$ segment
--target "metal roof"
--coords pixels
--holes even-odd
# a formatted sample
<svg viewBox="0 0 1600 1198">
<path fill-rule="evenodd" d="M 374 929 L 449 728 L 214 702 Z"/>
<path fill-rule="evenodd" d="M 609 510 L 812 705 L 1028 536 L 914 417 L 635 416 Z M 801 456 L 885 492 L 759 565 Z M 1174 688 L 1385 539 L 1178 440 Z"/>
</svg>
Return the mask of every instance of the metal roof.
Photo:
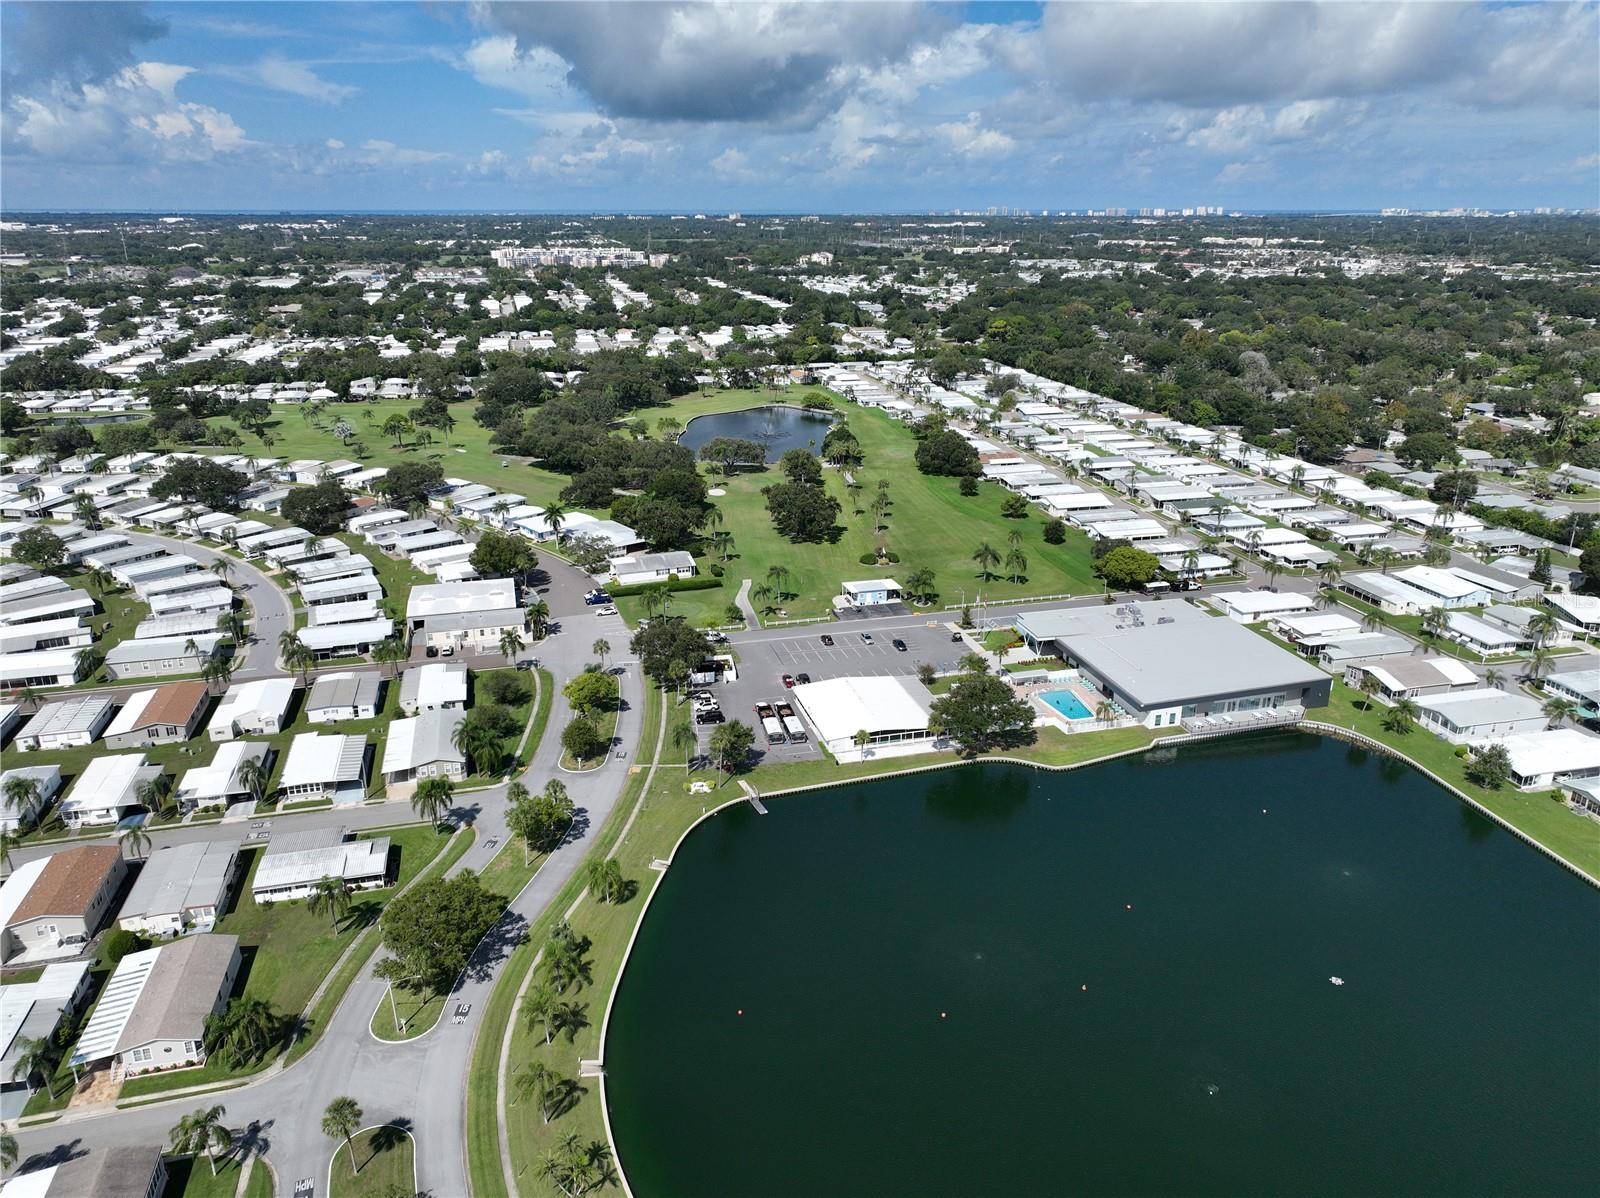
<svg viewBox="0 0 1600 1198">
<path fill-rule="evenodd" d="M 119 913 L 119 919 L 136 919 L 178 914 L 196 907 L 215 906 L 221 899 L 223 890 L 241 842 L 235 841 L 193 842 L 158 849 L 145 861 Z"/>
<path fill-rule="evenodd" d="M 420 712 L 416 717 L 397 720 L 391 724 L 380 771 L 386 774 L 411 769 L 438 761 L 465 762 L 465 755 L 453 745 L 454 731 L 465 721 L 465 711 L 458 709 L 431 709 Z"/>
<path fill-rule="evenodd" d="M 124 957 L 106 984 L 72 1056 L 71 1064 L 78 1065 L 101 1060 L 154 1040 L 197 1040 L 203 1037 L 205 1018 L 214 1011 L 218 993 L 238 947 L 238 937 L 214 933 L 193 936 Z"/>
</svg>

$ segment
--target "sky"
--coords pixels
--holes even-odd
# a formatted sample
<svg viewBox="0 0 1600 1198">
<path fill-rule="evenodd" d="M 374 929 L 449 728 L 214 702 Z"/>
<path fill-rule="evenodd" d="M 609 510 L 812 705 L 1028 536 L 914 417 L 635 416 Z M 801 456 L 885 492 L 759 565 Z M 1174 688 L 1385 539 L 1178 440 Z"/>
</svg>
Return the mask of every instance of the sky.
<svg viewBox="0 0 1600 1198">
<path fill-rule="evenodd" d="M 0 8 L 0 199 L 7 209 L 181 209 L 874 212 L 1213 205 L 1274 210 L 1600 205 L 1600 9 L 1591 4 L 1319 3 L 631 3 L 8 3 Z"/>
</svg>

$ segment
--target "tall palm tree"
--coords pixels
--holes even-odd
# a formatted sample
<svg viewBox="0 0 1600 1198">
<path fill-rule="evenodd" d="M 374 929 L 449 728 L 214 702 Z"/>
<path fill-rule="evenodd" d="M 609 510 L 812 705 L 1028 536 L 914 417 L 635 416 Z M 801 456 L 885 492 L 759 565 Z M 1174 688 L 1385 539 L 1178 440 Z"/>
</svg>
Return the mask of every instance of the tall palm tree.
<svg viewBox="0 0 1600 1198">
<path fill-rule="evenodd" d="M 525 613 L 534 635 L 542 639 L 548 630 L 550 613 L 549 603 L 543 600 L 536 600 L 528 606 Z"/>
<path fill-rule="evenodd" d="M 909 592 L 917 601 L 926 603 L 932 594 L 935 581 L 934 571 L 926 567 L 921 567 L 907 574 L 906 583 Z"/>
<path fill-rule="evenodd" d="M 75 671 L 79 677 L 92 674 L 98 670 L 103 659 L 98 649 L 93 646 L 86 646 L 76 651 L 73 658 Z"/>
<path fill-rule="evenodd" d="M 416 787 L 411 800 L 414 811 L 421 818 L 435 824 L 440 823 L 453 804 L 453 784 L 450 779 L 443 777 L 426 778 Z"/>
<path fill-rule="evenodd" d="M 1534 649 L 1528 659 L 1527 675 L 1537 684 L 1542 678 L 1554 665 L 1555 655 L 1548 649 L 1541 646 Z"/>
<path fill-rule="evenodd" d="M 692 764 L 693 757 L 698 748 L 698 737 L 692 724 L 685 722 L 679 722 L 674 725 L 670 733 L 670 742 L 673 748 L 684 754 L 686 768 Z"/>
<path fill-rule="evenodd" d="M 307 908 L 313 915 L 328 914 L 335 929 L 351 911 L 352 890 L 349 884 L 343 877 L 325 876 L 314 884 L 307 898 Z"/>
<path fill-rule="evenodd" d="M 32 686 L 24 685 L 16 691 L 15 695 L 18 702 L 28 713 L 36 712 L 43 701 L 44 697 L 41 692 Z"/>
<path fill-rule="evenodd" d="M 37 814 L 41 799 L 41 787 L 38 779 L 14 773 L 5 780 L 3 788 L 0 792 L 0 798 L 5 810 L 14 814 L 17 818 L 19 825 L 30 817 Z"/>
<path fill-rule="evenodd" d="M 362 1109 L 352 1097 L 340 1096 L 331 1100 L 325 1109 L 321 1123 L 321 1129 L 326 1136 L 336 1139 L 343 1139 L 349 1151 L 353 1173 L 359 1173 L 361 1163 L 357 1161 L 353 1143 L 353 1136 L 361 1127 Z"/>
<path fill-rule="evenodd" d="M 1381 688 L 1381 683 L 1377 677 L 1369 671 L 1362 671 L 1358 685 L 1358 689 L 1363 696 L 1363 709 L 1370 711 L 1373 705 L 1373 700 Z"/>
<path fill-rule="evenodd" d="M 520 1099 L 530 1099 L 538 1104 L 544 1124 L 548 1125 L 552 1116 L 554 1106 L 566 1089 L 569 1081 L 540 1061 L 535 1061 L 521 1067 L 513 1077 L 513 1088 Z"/>
<path fill-rule="evenodd" d="M 599 660 L 602 670 L 605 666 L 606 660 L 612 649 L 610 642 L 604 638 L 598 638 L 591 644 L 591 650 Z"/>
<path fill-rule="evenodd" d="M 1025 578 L 1028 567 L 1028 557 L 1020 548 L 1014 547 L 1007 552 L 1005 559 L 1005 566 L 1008 572 L 1008 580 L 1014 583 Z"/>
<path fill-rule="evenodd" d="M 1565 697 L 1557 696 L 1547 700 L 1543 706 L 1543 713 L 1547 717 L 1549 728 L 1553 729 L 1558 728 L 1577 712 L 1577 704 Z"/>
<path fill-rule="evenodd" d="M 551 1044 L 556 1029 L 554 1013 L 558 1003 L 558 996 L 549 984 L 541 982 L 528 991 L 522 1002 L 520 1012 L 527 1028 L 531 1032 L 542 1029 L 545 1045 Z"/>
<path fill-rule="evenodd" d="M 568 514 L 568 509 L 560 503 L 553 503 L 546 508 L 543 514 L 545 522 L 550 529 L 553 537 L 559 544 L 560 538 L 560 532 Z"/>
<path fill-rule="evenodd" d="M 985 541 L 980 543 L 977 549 L 971 554 L 971 559 L 979 565 L 982 579 L 987 582 L 992 576 L 992 568 L 1000 562 L 1001 556 L 995 548 Z"/>
<path fill-rule="evenodd" d="M 516 628 L 507 627 L 502 632 L 499 639 L 499 648 L 502 655 L 508 661 L 514 661 L 518 652 L 524 647 L 524 640 Z"/>
<path fill-rule="evenodd" d="M 1484 672 L 1482 677 L 1485 686 L 1498 689 L 1504 685 L 1505 675 L 1500 669 L 1494 666 L 1490 666 Z"/>
<path fill-rule="evenodd" d="M 210 564 L 208 568 L 210 572 L 225 583 L 229 580 L 235 569 L 235 564 L 233 559 L 224 554 L 219 554 Z"/>
<path fill-rule="evenodd" d="M 236 773 L 237 783 L 247 790 L 255 801 L 259 802 L 263 799 L 270 776 L 270 772 L 266 764 L 266 755 L 247 757 L 240 765 Z"/>
<path fill-rule="evenodd" d="M 457 725 L 452 733 L 452 744 L 466 759 L 471 772 L 483 774 L 492 773 L 500 763 L 501 744 L 498 736 L 482 724 L 468 718 Z"/>
<path fill-rule="evenodd" d="M 208 1016 L 205 1022 L 203 1043 L 208 1054 L 216 1053 L 237 1064 L 260 1059 L 275 1045 L 281 1033 L 281 1022 L 265 999 L 240 997 L 232 998 L 223 1010 Z"/>
<path fill-rule="evenodd" d="M 200 1108 L 182 1118 L 169 1132 L 172 1151 L 187 1155 L 198 1155 L 203 1152 L 209 1157 L 214 1177 L 218 1172 L 218 1150 L 231 1150 L 234 1137 L 233 1132 L 223 1124 L 222 1120 L 226 1113 L 225 1107 L 219 1104 L 206 1108 Z"/>
<path fill-rule="evenodd" d="M 1393 702 L 1383 720 L 1384 727 L 1388 730 L 1402 735 L 1410 732 L 1414 726 L 1419 712 L 1417 704 L 1409 698 L 1400 697 Z"/>
<path fill-rule="evenodd" d="M 59 1050 L 49 1037 L 19 1038 L 15 1047 L 16 1054 L 10 1080 L 27 1082 L 36 1074 L 42 1078 L 50 1099 L 54 1101 L 54 1075 L 59 1059 Z"/>
<path fill-rule="evenodd" d="M 1550 611 L 1540 610 L 1528 622 L 1529 631 L 1534 634 L 1534 643 L 1537 648 L 1542 648 L 1548 645 L 1561 630 L 1560 622 Z"/>
<path fill-rule="evenodd" d="M 16 1164 L 19 1156 L 19 1146 L 15 1136 L 8 1131 L 0 1131 L 0 1169 L 8 1170 Z"/>
<path fill-rule="evenodd" d="M 396 637 L 387 637 L 372 648 L 372 655 L 375 661 L 386 668 L 388 677 L 392 679 L 395 675 L 399 663 L 407 658 L 408 652 L 404 642 Z"/>
</svg>

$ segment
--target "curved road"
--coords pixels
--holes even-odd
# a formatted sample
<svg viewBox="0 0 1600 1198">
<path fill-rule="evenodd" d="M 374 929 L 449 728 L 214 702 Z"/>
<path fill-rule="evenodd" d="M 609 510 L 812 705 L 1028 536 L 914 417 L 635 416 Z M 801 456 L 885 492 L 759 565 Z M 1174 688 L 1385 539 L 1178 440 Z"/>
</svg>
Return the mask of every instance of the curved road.
<svg viewBox="0 0 1600 1198">
<path fill-rule="evenodd" d="M 526 926 L 537 919 L 578 868 L 621 795 L 640 736 L 644 689 L 636 663 L 623 662 L 620 680 L 624 705 L 616 730 L 623 758 L 614 755 L 594 771 L 576 775 L 558 771 L 559 736 L 545 735 L 522 778 L 532 789 L 557 776 L 565 783 L 579 813 L 572 832 L 512 903 L 500 925 L 484 942 L 448 1002 L 446 1014 L 435 1028 L 413 1041 L 389 1045 L 372 1038 L 367 1024 L 386 991 L 367 964 L 340 1004 L 318 1044 L 295 1065 L 230 1091 L 179 1098 L 131 1110 L 86 1109 L 67 1113 L 52 1124 L 17 1132 L 22 1167 L 119 1146 L 164 1143 L 176 1119 L 203 1103 L 219 1102 L 227 1106 L 226 1124 L 253 1139 L 276 1170 L 280 1194 L 289 1195 L 301 1179 L 310 1179 L 321 1196 L 334 1144 L 320 1131 L 320 1113 L 332 1097 L 349 1094 L 363 1107 L 365 1124 L 406 1119 L 416 1137 L 418 1189 L 442 1198 L 468 1194 L 465 1134 L 467 1067 L 474 1037 L 498 969 Z M 538 645 L 541 663 L 557 682 L 548 729 L 561 729 L 571 716 L 559 684 L 591 662 L 590 645 L 601 635 L 620 648 L 629 636 L 619 617 L 600 617 L 581 600 L 591 583 L 586 575 L 546 556 L 554 633 Z M 505 785 L 463 795 L 456 815 L 476 828 L 475 842 L 451 870 L 482 869 L 510 839 L 505 820 Z M 449 1017 L 459 1002 L 471 1004 L 470 1014 L 458 1024 Z"/>
</svg>

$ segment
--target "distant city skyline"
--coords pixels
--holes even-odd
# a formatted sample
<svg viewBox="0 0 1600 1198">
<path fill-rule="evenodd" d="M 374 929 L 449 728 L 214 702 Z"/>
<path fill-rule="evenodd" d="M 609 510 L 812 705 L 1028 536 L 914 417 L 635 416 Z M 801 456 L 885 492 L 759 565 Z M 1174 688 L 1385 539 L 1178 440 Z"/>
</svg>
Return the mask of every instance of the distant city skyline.
<svg viewBox="0 0 1600 1198">
<path fill-rule="evenodd" d="M 2 9 L 5 208 L 15 210 L 895 213 L 1168 209 L 1282 212 L 1587 209 L 1599 198 L 1600 11 L 1590 4 L 682 4 L 30 4 Z"/>
</svg>

